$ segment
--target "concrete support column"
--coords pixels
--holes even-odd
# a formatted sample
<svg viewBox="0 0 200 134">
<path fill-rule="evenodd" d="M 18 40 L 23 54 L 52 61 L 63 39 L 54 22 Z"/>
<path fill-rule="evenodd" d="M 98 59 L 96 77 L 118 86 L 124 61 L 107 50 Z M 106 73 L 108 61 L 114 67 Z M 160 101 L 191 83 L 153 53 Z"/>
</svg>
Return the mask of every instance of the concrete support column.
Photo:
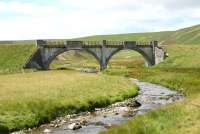
<svg viewBox="0 0 200 134">
<path fill-rule="evenodd" d="M 150 44 L 152 44 L 152 50 L 153 56 L 153 60 L 152 63 L 153 61 L 152 65 L 155 65 L 156 63 L 156 49 L 158 45 L 158 42 L 156 41 L 154 41 Z"/>
<path fill-rule="evenodd" d="M 106 53 L 106 40 L 103 40 L 101 51 L 101 56 L 100 65 L 100 69 L 101 71 L 107 68 L 107 61 L 105 51 Z"/>
</svg>

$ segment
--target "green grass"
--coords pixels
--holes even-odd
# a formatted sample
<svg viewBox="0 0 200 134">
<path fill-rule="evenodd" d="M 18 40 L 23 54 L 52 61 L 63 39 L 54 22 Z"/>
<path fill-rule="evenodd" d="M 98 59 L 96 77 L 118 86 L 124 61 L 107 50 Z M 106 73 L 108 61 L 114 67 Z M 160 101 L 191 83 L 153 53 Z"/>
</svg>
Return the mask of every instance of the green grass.
<svg viewBox="0 0 200 134">
<path fill-rule="evenodd" d="M 0 75 L 0 97 L 0 134 L 4 131 L 12 131 L 37 126 L 43 123 L 47 123 L 56 117 L 64 115 L 71 113 L 76 113 L 82 111 L 88 110 L 92 110 L 96 107 L 102 107 L 117 101 L 121 101 L 129 97 L 136 96 L 138 88 L 134 85 L 127 79 L 121 77 L 102 75 L 81 73 L 74 71 L 42 71 L 40 72 L 28 73 L 20 74 L 16 74 Z"/>
<path fill-rule="evenodd" d="M 23 67 L 29 58 L 36 49 L 37 48 L 33 45 L 0 45 L 0 74 L 11 73 L 21 72 L 23 71 Z"/>
<path fill-rule="evenodd" d="M 116 71 L 112 68 L 105 71 L 104 73 L 107 73 L 115 75 L 124 75 L 135 78 L 154 83 L 157 83 L 178 91 L 186 95 L 186 100 L 172 104 L 150 112 L 144 115 L 136 117 L 123 125 L 117 128 L 112 129 L 107 132 L 101 132 L 108 134 L 157 134 L 181 134 L 185 133 L 190 134 L 199 134 L 200 132 L 200 83 L 200 63 L 198 59 L 200 58 L 199 51 L 200 53 L 200 46 L 194 45 L 188 45 L 190 46 L 182 45 L 172 45 L 167 47 L 170 57 L 164 62 L 154 67 L 148 68 L 139 67 L 128 68 L 122 69 L 127 71 L 128 73 L 124 74 L 121 70 L 121 74 Z"/>
</svg>

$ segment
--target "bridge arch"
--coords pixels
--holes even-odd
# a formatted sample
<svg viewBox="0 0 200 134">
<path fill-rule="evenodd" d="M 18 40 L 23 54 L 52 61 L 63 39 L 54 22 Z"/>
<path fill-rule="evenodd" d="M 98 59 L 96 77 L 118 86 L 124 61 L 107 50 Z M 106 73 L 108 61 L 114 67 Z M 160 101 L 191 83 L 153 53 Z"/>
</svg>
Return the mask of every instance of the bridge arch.
<svg viewBox="0 0 200 134">
<path fill-rule="evenodd" d="M 115 54 L 119 53 L 120 51 L 127 50 L 138 52 L 143 58 L 145 62 L 146 67 L 147 66 L 151 66 L 155 63 L 152 63 L 152 61 L 147 53 L 146 53 L 142 50 L 137 48 L 133 48 L 129 49 L 131 48 L 119 49 L 121 48 L 117 49 L 111 53 L 107 59 L 106 63 L 107 61 L 107 65 L 109 62 Z"/>
<path fill-rule="evenodd" d="M 47 59 L 45 64 L 47 69 L 49 69 L 49 67 L 50 65 L 57 56 L 65 52 L 76 50 L 78 50 L 76 49 L 70 49 L 64 48 L 66 49 L 61 48 L 56 50 L 51 54 L 53 55 L 50 55 Z M 80 51 L 80 50 L 84 50 L 89 54 L 93 56 L 91 57 L 94 57 L 98 63 L 100 63 L 100 59 L 98 57 L 94 52 L 87 49 L 78 49 Z"/>
</svg>

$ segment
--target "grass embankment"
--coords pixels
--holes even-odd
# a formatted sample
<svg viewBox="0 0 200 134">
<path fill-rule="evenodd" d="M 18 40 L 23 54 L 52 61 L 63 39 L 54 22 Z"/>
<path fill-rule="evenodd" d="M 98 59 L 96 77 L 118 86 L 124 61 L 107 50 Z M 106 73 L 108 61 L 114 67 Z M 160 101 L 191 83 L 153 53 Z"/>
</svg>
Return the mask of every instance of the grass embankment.
<svg viewBox="0 0 200 134">
<path fill-rule="evenodd" d="M 153 83 L 157 83 L 163 85 L 172 89 L 178 90 L 186 95 L 186 100 L 173 104 L 158 109 L 137 117 L 131 120 L 118 128 L 112 129 L 104 133 L 113 134 L 174 134 L 200 134 L 200 60 L 200 46 L 196 45 L 186 46 L 172 45 L 167 47 L 170 57 L 164 62 L 154 67 L 148 68 L 140 68 L 136 67 L 123 69 L 128 73 L 124 74 L 122 70 L 120 73 L 114 69 L 109 69 L 104 72 L 106 73 L 120 75 L 126 75 Z"/>
<path fill-rule="evenodd" d="M 33 45 L 0 45 L 0 74 L 11 73 L 22 72 L 23 70 L 24 72 L 23 67 L 32 54 L 36 49 L 37 48 Z"/>
<path fill-rule="evenodd" d="M 138 88 L 132 84 L 129 80 L 120 77 L 112 76 L 91 74 L 87 74 L 73 71 L 44 71 L 40 72 L 36 72 L 21 74 L 14 74 L 0 75 L 0 133 L 5 133 L 9 130 L 10 131 L 37 126 L 40 124 L 48 122 L 56 117 L 71 113 L 75 113 L 81 111 L 94 109 L 94 107 L 99 107 L 107 105 L 116 101 L 120 101 L 128 97 L 135 96 Z"/>
</svg>

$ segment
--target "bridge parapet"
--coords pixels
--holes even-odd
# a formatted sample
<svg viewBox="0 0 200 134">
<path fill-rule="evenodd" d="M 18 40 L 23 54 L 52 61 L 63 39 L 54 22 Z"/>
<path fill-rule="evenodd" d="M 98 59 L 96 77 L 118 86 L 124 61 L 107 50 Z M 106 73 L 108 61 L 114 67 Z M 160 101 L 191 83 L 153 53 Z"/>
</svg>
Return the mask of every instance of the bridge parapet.
<svg viewBox="0 0 200 134">
<path fill-rule="evenodd" d="M 55 46 L 60 47 L 76 47 L 74 46 L 84 47 L 82 48 L 89 46 L 94 46 L 98 47 L 98 46 L 102 47 L 100 46 L 114 47 L 116 46 L 117 47 L 121 46 L 130 48 L 134 46 L 157 46 L 157 41 L 144 42 L 130 41 L 111 41 L 107 40 L 97 41 L 83 41 L 75 40 L 59 41 L 51 41 L 41 40 L 37 40 L 36 43 L 37 46 L 40 47 L 57 47 Z"/>
</svg>

